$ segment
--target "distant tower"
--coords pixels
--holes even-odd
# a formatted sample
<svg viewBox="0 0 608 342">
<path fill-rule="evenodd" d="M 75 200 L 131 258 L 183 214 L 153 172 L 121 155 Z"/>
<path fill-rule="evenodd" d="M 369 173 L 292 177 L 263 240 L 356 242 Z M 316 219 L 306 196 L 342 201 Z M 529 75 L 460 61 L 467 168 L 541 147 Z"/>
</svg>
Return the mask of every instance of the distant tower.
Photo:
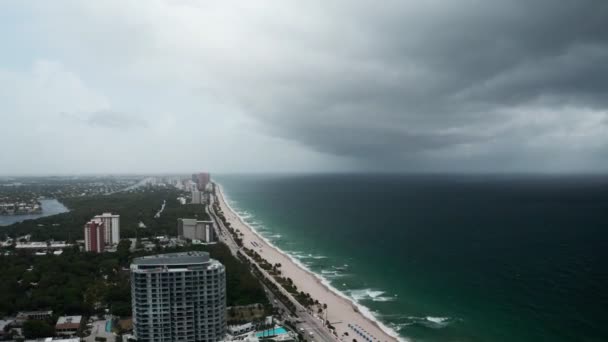
<svg viewBox="0 0 608 342">
<path fill-rule="evenodd" d="M 222 340 L 226 330 L 226 287 L 225 268 L 220 262 L 210 258 L 207 252 L 187 252 L 165 254 L 136 258 L 131 265 L 131 285 L 132 313 L 135 336 L 139 342 L 175 341 L 192 342 L 213 342 Z"/>
<path fill-rule="evenodd" d="M 95 219 L 86 223 L 84 228 L 85 242 L 85 251 L 90 252 L 100 253 L 104 252 L 105 244 L 105 233 L 104 224 L 101 220 Z"/>
<path fill-rule="evenodd" d="M 193 174 L 192 176 L 192 180 L 198 185 L 198 189 L 201 191 L 205 190 L 206 186 L 210 183 L 210 174 L 208 173 L 202 172 L 204 173 Z"/>
</svg>

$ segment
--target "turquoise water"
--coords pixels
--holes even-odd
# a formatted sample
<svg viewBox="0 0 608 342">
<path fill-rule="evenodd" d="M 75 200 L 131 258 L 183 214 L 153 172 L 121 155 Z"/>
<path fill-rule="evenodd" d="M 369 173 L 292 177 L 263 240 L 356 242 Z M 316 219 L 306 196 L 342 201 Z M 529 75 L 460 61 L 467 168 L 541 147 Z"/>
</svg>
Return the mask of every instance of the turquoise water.
<svg viewBox="0 0 608 342">
<path fill-rule="evenodd" d="M 112 324 L 111 320 L 108 320 L 106 323 L 106 324 L 105 328 L 106 332 L 111 332 L 112 328 Z"/>
<path fill-rule="evenodd" d="M 378 320 L 408 341 L 608 341 L 608 177 L 408 176 L 384 175 L 322 175 L 282 176 L 215 176 L 222 185 L 233 208 L 267 239 L 323 278 L 329 284 L 369 310 Z"/>
<path fill-rule="evenodd" d="M 16 215 L 6 216 L 0 215 L 0 226 L 5 226 L 13 224 L 19 222 L 27 220 L 36 219 L 43 217 L 54 215 L 62 213 L 69 211 L 63 204 L 55 199 L 46 199 L 40 201 L 42 206 L 43 212 L 39 214 L 27 215 Z"/>
<path fill-rule="evenodd" d="M 265 337 L 271 336 L 282 335 L 287 333 L 287 331 L 285 328 L 281 327 L 278 327 L 274 329 L 271 329 L 256 333 L 256 337 L 262 337 L 267 336 Z"/>
</svg>

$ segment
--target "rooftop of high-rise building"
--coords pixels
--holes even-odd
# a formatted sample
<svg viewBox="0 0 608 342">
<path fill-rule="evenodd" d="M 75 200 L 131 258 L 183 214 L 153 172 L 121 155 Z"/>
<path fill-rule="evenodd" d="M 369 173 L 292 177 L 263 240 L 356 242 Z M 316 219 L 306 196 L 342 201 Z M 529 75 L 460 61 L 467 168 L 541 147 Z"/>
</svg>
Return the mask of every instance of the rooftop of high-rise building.
<svg viewBox="0 0 608 342">
<path fill-rule="evenodd" d="M 103 225 L 103 221 L 100 218 L 96 217 L 90 220 L 90 221 L 85 224 L 87 225 L 91 225 L 98 226 Z"/>
<path fill-rule="evenodd" d="M 100 215 L 96 215 L 95 217 L 118 217 L 121 216 L 117 214 L 113 214 L 108 212 L 104 212 L 104 213 Z"/>
<path fill-rule="evenodd" d="M 144 265 L 148 266 L 159 265 L 170 265 L 193 264 L 203 264 L 208 263 L 212 260 L 207 252 L 195 251 L 185 252 L 161 254 L 141 257 L 133 259 L 132 265 Z"/>
</svg>

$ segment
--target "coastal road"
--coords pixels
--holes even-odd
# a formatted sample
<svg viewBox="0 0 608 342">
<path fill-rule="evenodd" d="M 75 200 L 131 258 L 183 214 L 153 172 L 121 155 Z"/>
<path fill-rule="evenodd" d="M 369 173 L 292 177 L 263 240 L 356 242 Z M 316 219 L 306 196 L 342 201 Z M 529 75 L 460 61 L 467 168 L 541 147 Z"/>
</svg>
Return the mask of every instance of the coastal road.
<svg viewBox="0 0 608 342">
<path fill-rule="evenodd" d="M 291 298 L 292 302 L 296 305 L 298 317 L 297 319 L 299 323 L 297 325 L 298 332 L 302 333 L 308 341 L 337 341 L 337 339 L 323 324 L 321 319 L 316 318 L 312 315 L 288 293 L 268 274 L 263 270 L 261 270 L 265 277 L 277 285 L 288 298 Z M 218 237 L 222 242 L 228 246 L 232 253 L 235 257 L 240 248 L 234 240 L 231 234 L 217 215 L 213 206 L 217 200 L 213 194 L 207 207 L 206 205 L 206 210 L 210 218 L 215 222 L 218 229 Z M 258 264 L 243 252 L 242 254 L 253 264 Z M 275 300 L 280 303 L 272 294 L 270 298 L 274 305 Z M 287 312 L 289 312 L 285 306 L 281 303 L 280 307 Z M 269 290 L 265 287 L 268 292 Z"/>
<path fill-rule="evenodd" d="M 215 196 L 211 195 L 210 197 L 210 203 L 204 208 L 209 216 L 216 224 L 218 236 L 221 242 L 228 246 L 232 254 L 237 258 L 237 252 L 241 249 L 234 240 L 232 236 L 228 230 L 224 225 L 215 212 L 213 206 L 215 202 Z"/>
</svg>

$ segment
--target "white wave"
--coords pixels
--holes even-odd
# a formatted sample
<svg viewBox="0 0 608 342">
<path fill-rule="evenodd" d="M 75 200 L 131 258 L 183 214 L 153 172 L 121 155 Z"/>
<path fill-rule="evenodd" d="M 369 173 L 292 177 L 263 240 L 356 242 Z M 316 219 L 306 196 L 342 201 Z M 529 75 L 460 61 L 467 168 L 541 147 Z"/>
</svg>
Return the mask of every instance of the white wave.
<svg viewBox="0 0 608 342">
<path fill-rule="evenodd" d="M 304 253 L 303 253 L 299 251 L 287 251 L 285 252 L 289 254 L 293 257 L 300 259 L 304 258 Z"/>
<path fill-rule="evenodd" d="M 447 326 L 456 320 L 451 317 L 431 316 L 419 317 L 411 316 L 406 318 L 410 321 L 406 323 L 413 324 L 418 324 L 430 328 L 435 329 L 439 329 L 443 328 Z"/>
<path fill-rule="evenodd" d="M 389 323 L 390 327 L 396 331 L 400 331 L 404 329 L 409 326 L 413 325 L 416 323 L 409 322 L 407 323 Z"/>
<path fill-rule="evenodd" d="M 357 290 L 352 290 L 348 291 L 352 298 L 357 302 L 370 300 L 376 302 L 386 302 L 395 300 L 396 297 L 384 296 L 385 292 L 380 290 L 368 289 L 361 289 Z"/>
<path fill-rule="evenodd" d="M 319 260 L 317 259 L 326 259 L 327 257 L 322 255 L 318 255 L 310 254 L 310 253 L 308 254 L 303 256 L 303 258 L 315 259 Z"/>
<path fill-rule="evenodd" d="M 334 279 L 346 276 L 347 275 L 337 270 L 321 270 L 321 274 L 325 277 L 332 279 Z"/>
<path fill-rule="evenodd" d="M 446 323 L 451 319 L 448 317 L 439 317 L 427 316 L 426 319 L 427 320 L 434 323 L 438 324 L 442 324 Z"/>
<path fill-rule="evenodd" d="M 248 221 L 254 217 L 254 216 L 246 211 L 243 211 L 239 213 L 238 214 L 242 220 L 247 221 Z"/>
<path fill-rule="evenodd" d="M 250 227 L 253 233 L 266 242 L 271 247 L 284 254 L 295 264 L 311 274 L 319 280 L 324 286 L 337 295 L 351 302 L 363 316 L 376 324 L 382 330 L 399 341 L 408 342 L 393 329 L 389 327 L 377 318 L 377 316 L 368 308 L 360 304 L 349 296 L 337 289 L 330 283 L 328 279 L 310 270 L 311 269 L 302 263 L 290 253 L 288 253 L 278 248 L 240 217 L 238 213 L 233 208 L 229 199 L 220 184 L 216 182 L 228 208 L 230 210 L 240 219 L 242 223 Z M 344 264 L 344 267 L 348 267 L 348 264 Z"/>
<path fill-rule="evenodd" d="M 338 273 L 337 271 L 333 270 L 321 270 L 321 273 L 324 274 L 334 274 Z"/>
<path fill-rule="evenodd" d="M 309 253 L 309 257 L 313 259 L 327 259 L 327 256 L 319 255 L 310 255 Z"/>
<path fill-rule="evenodd" d="M 316 255 L 299 251 L 287 251 L 287 253 L 299 259 L 313 259 L 318 260 L 327 258 L 327 256 L 320 255 Z M 280 234 L 277 235 L 281 236 Z M 273 236 L 268 236 L 271 237 Z"/>
</svg>

